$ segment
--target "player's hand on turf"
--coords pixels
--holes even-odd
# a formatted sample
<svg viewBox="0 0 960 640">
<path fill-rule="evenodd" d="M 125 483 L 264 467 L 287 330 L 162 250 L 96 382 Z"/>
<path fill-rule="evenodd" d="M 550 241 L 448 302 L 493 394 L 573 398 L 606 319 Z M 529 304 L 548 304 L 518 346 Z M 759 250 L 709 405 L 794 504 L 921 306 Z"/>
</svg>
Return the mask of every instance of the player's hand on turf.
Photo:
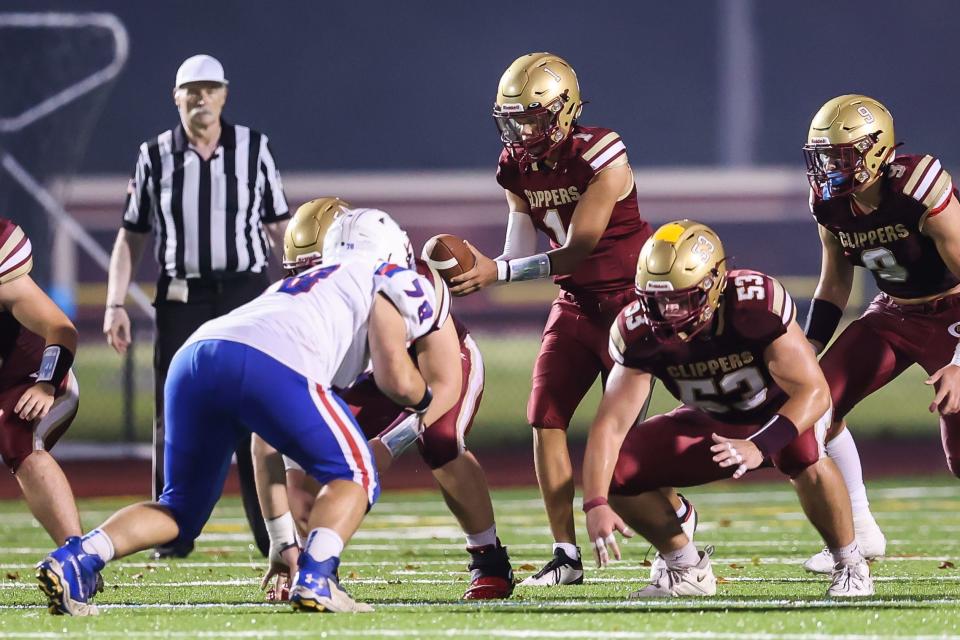
<svg viewBox="0 0 960 640">
<path fill-rule="evenodd" d="M 619 531 L 626 539 L 631 537 L 635 534 L 614 511 L 609 505 L 601 505 L 593 508 L 586 514 L 587 531 L 598 567 L 606 567 L 610 561 L 610 551 L 612 551 L 615 559 L 620 560 L 621 554 L 613 531 Z"/>
<path fill-rule="evenodd" d="M 729 439 L 714 433 L 711 437 L 715 443 L 710 450 L 715 454 L 712 459 L 722 467 L 738 466 L 731 477 L 738 479 L 748 471 L 759 467 L 763 460 L 763 455 L 754 443 L 748 440 L 738 439 Z"/>
<path fill-rule="evenodd" d="M 926 380 L 925 384 L 935 386 L 936 392 L 935 397 L 929 407 L 931 414 L 938 411 L 942 415 L 950 415 L 960 411 L 960 366 L 948 364 L 937 371 Z"/>
<path fill-rule="evenodd" d="M 119 354 L 124 354 L 131 342 L 131 326 L 129 317 L 126 311 L 123 307 L 108 307 L 105 312 L 103 330 L 108 344 Z"/>
<path fill-rule="evenodd" d="M 261 589 L 267 589 L 271 580 L 275 578 L 274 592 L 279 594 L 284 586 L 288 586 L 292 584 L 292 576 L 297 565 L 300 553 L 300 549 L 295 543 L 281 550 L 277 551 L 271 549 L 270 555 L 271 559 L 269 567 L 261 582 Z"/>
<path fill-rule="evenodd" d="M 55 389 L 51 384 L 44 382 L 38 382 L 25 391 L 18 401 L 14 408 L 14 412 L 22 419 L 28 421 L 42 418 L 46 416 L 52 406 L 54 399 Z"/>
<path fill-rule="evenodd" d="M 450 282 L 453 286 L 449 289 L 454 296 L 463 296 L 468 295 L 497 282 L 498 278 L 497 267 L 495 261 L 487 257 L 464 239 L 464 242 L 474 255 L 476 262 L 472 269 L 452 278 Z"/>
</svg>

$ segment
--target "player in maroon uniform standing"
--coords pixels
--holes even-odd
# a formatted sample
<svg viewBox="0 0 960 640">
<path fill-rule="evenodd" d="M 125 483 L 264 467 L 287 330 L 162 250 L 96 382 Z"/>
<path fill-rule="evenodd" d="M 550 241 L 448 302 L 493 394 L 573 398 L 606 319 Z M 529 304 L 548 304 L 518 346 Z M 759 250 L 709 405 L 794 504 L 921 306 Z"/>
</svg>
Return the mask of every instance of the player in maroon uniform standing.
<svg viewBox="0 0 960 640">
<path fill-rule="evenodd" d="M 929 155 L 897 154 L 892 116 L 880 102 L 862 95 L 844 95 L 828 101 L 814 116 L 804 148 L 811 191 L 811 211 L 818 224 L 823 247 L 821 276 L 807 321 L 806 335 L 819 353 L 835 333 L 850 294 L 855 266 L 869 269 L 880 291 L 863 316 L 849 325 L 822 357 L 821 364 L 832 393 L 835 413 L 826 448 L 842 472 L 851 497 L 858 540 L 868 558 L 885 554 L 886 542 L 869 509 L 858 452 L 843 417 L 863 399 L 916 363 L 925 369 L 936 392 L 929 411 L 939 412 L 943 446 L 949 469 L 960 477 L 960 349 L 960 208 L 951 178 L 937 159 Z M 830 562 L 819 553 L 804 564 L 809 571 L 824 572 Z"/>
<path fill-rule="evenodd" d="M 573 515 L 574 482 L 566 435 L 571 417 L 599 374 L 605 379 L 613 364 L 607 352 L 607 333 L 617 313 L 631 298 L 633 275 L 641 246 L 652 230 L 639 213 L 633 175 L 621 136 L 606 128 L 578 125 L 582 104 L 576 74 L 564 59 L 548 53 L 531 53 L 515 60 L 501 77 L 493 114 L 505 148 L 498 161 L 497 182 L 504 188 L 509 212 L 504 251 L 494 262 L 473 249 L 478 261 L 472 270 L 452 280 L 454 295 L 466 295 L 493 284 L 553 277 L 561 291 L 552 306 L 533 373 L 532 388 L 526 416 L 533 428 L 535 468 L 554 540 L 553 559 L 521 585 L 577 584 L 584 578 L 576 540 Z M 670 495 L 679 513 L 692 527 L 696 515 L 685 501 Z M 537 254 L 537 230 L 549 237 L 551 250 Z"/>
<path fill-rule="evenodd" d="M 31 243 L 18 225 L 0 217 L 0 456 L 16 477 L 31 513 L 59 546 L 69 537 L 81 535 L 79 518 L 71 488 L 61 468 L 48 452 L 68 428 L 77 412 L 79 400 L 78 384 L 70 369 L 77 346 L 77 332 L 70 321 L 29 276 L 32 265 Z"/>
<path fill-rule="evenodd" d="M 424 429 L 418 434 L 404 427 L 410 413 L 383 394 L 376 385 L 372 374 L 366 375 L 340 394 L 351 410 L 370 443 L 379 473 L 383 474 L 406 447 L 415 443 L 434 477 L 449 508 L 464 531 L 470 556 L 471 583 L 463 597 L 468 600 L 509 598 L 514 588 L 512 569 L 506 548 L 500 544 L 486 477 L 476 457 L 466 447 L 465 438 L 470 431 L 484 391 L 484 368 L 481 354 L 467 327 L 450 313 L 450 322 L 444 322 L 410 346 L 410 354 L 435 394 L 435 402 L 423 417 Z M 284 268 L 298 271 L 317 262 L 336 245 L 352 247 L 342 254 L 373 252 L 372 240 L 364 231 L 371 224 L 379 228 L 390 216 L 379 210 L 353 209 L 337 198 L 325 198 L 309 202 L 299 208 L 286 228 L 284 254 Z M 320 485 L 288 460 L 287 465 L 287 496 L 280 495 L 281 506 L 267 494 L 265 513 L 282 514 L 289 510 L 295 520 L 304 524 Z M 416 271 L 434 285 L 439 319 L 447 318 L 451 297 L 440 275 L 423 260 L 415 260 Z M 256 437 L 254 448 L 258 490 L 262 493 L 263 477 L 272 473 L 264 462 L 268 445 Z M 390 257 L 407 265 L 413 255 Z M 391 218 L 390 222 L 410 248 L 405 235 Z M 283 485 L 282 468 L 272 484 Z M 277 526 L 268 521 L 268 530 Z M 277 537 L 271 529 L 271 541 Z"/>
<path fill-rule="evenodd" d="M 590 430 L 584 466 L 584 506 L 588 532 L 599 566 L 607 565 L 609 552 L 620 558 L 613 531 L 629 534 L 627 523 L 654 544 L 665 563 L 650 583 L 631 597 L 712 596 L 717 588 L 708 554 L 698 552 L 679 524 L 661 488 L 699 485 L 725 478 L 739 478 L 768 458 L 792 480 L 806 515 L 830 547 L 835 564 L 829 596 L 863 596 L 873 594 L 872 578 L 855 539 L 849 501 L 841 476 L 829 458 L 821 456 L 823 436 L 831 417 L 828 387 L 798 324 L 792 299 L 779 282 L 757 271 L 726 269 L 722 244 L 711 228 L 687 219 L 663 225 L 644 246 L 636 271 L 637 301 L 623 309 L 610 331 L 610 351 L 617 364 L 610 374 L 598 412 Z M 635 425 L 635 420 L 647 399 L 653 375 L 683 404 L 675 410 Z"/>
</svg>

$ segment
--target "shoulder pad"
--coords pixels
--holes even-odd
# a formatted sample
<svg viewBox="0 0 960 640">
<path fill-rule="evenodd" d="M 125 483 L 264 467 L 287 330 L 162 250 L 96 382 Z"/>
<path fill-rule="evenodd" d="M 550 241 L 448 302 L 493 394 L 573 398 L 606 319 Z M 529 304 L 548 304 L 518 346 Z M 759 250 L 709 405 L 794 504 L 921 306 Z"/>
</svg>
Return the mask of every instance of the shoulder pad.
<svg viewBox="0 0 960 640">
<path fill-rule="evenodd" d="M 725 314 L 737 333 L 749 339 L 771 342 L 786 332 L 787 328 L 796 317 L 796 308 L 791 297 L 781 283 L 774 278 L 759 272 L 747 270 L 733 270 L 727 274 L 727 286 L 725 294 L 727 309 Z"/>
<path fill-rule="evenodd" d="M 11 221 L 0 217 L 0 284 L 4 284 L 24 275 L 29 274 L 32 268 L 32 247 L 30 241 L 20 227 Z"/>
<path fill-rule="evenodd" d="M 916 156 L 908 155 L 896 159 L 888 165 L 886 176 L 890 179 L 893 190 L 900 192 L 922 204 L 927 212 L 936 212 L 946 206 L 953 189 L 952 180 L 948 172 L 944 170 L 939 160 L 931 155 Z"/>
</svg>

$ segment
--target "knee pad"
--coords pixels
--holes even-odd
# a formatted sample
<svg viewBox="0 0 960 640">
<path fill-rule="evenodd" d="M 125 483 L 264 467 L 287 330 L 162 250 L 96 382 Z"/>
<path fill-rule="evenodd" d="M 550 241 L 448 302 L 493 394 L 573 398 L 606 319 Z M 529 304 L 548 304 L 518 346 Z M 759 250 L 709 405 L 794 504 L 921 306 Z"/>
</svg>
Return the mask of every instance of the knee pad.
<svg viewBox="0 0 960 640">
<path fill-rule="evenodd" d="M 435 470 L 455 460 L 461 453 L 460 446 L 455 434 L 442 432 L 432 433 L 432 429 L 439 425 L 433 425 L 425 431 L 417 441 L 417 446 L 422 458 L 431 470 Z"/>
<path fill-rule="evenodd" d="M 820 443 L 814 429 L 807 429 L 782 450 L 778 453 L 772 456 L 773 462 L 779 470 L 790 478 L 794 478 L 821 459 Z"/>
</svg>

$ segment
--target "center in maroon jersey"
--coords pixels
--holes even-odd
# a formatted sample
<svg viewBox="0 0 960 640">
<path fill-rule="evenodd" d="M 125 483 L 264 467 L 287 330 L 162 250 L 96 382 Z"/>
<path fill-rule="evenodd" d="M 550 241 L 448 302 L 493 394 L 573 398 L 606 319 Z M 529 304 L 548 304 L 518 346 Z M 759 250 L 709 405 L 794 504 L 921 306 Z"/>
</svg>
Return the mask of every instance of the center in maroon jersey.
<svg viewBox="0 0 960 640">
<path fill-rule="evenodd" d="M 534 227 L 548 236 L 552 248 L 556 249 L 564 245 L 572 216 L 578 202 L 595 176 L 625 156 L 626 149 L 619 135 L 609 129 L 576 125 L 571 130 L 568 140 L 561 146 L 555 166 L 551 167 L 542 162 L 533 163 L 529 168 L 521 168 L 505 149 L 499 159 L 497 179 L 500 185 L 527 201 Z M 566 290 L 599 293 L 632 288 L 636 265 L 642 245 L 652 233 L 650 225 L 640 217 L 635 185 L 628 194 L 616 203 L 607 227 L 593 251 L 572 274 L 554 277 L 555 282 Z"/>
<path fill-rule="evenodd" d="M 767 347 L 786 332 L 795 315 L 795 308 L 789 295 L 778 281 L 759 272 L 746 270 L 734 270 L 727 273 L 724 293 L 713 326 L 687 342 L 662 342 L 655 337 L 650 327 L 639 314 L 639 303 L 632 304 L 622 310 L 611 330 L 610 354 L 620 365 L 645 371 L 660 379 L 671 393 L 684 404 L 705 411 L 722 421 L 738 424 L 763 422 L 786 401 L 786 395 L 775 383 L 766 365 L 764 354 Z"/>
</svg>

